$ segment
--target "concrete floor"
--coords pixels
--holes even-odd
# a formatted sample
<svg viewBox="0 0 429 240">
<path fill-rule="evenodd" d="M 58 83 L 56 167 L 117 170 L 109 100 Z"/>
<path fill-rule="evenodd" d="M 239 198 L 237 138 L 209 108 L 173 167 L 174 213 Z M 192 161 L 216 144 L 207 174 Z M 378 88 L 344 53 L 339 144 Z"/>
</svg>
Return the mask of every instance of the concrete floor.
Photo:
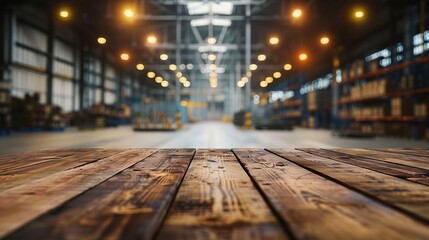
<svg viewBox="0 0 429 240">
<path fill-rule="evenodd" d="M 241 130 L 228 123 L 216 122 L 203 122 L 185 126 L 182 130 L 175 132 L 135 132 L 129 127 L 121 127 L 103 130 L 87 131 L 79 131 L 71 129 L 61 133 L 17 133 L 7 137 L 0 137 L 0 154 L 13 153 L 38 149 L 61 148 L 115 147 L 128 148 L 144 147 L 167 148 L 250 148 L 254 147 L 261 148 L 279 148 L 308 147 L 323 148 L 346 147 L 364 148 L 371 147 L 396 147 L 429 148 L 429 141 L 419 141 L 395 138 L 353 139 L 334 137 L 329 130 L 297 129 L 290 131 L 275 131 Z"/>
</svg>

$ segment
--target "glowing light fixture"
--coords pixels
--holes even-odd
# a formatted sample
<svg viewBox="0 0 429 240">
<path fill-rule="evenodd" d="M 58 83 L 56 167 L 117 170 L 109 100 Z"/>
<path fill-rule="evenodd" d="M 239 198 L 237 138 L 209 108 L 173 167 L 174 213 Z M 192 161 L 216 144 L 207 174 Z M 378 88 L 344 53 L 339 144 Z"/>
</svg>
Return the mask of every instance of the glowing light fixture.
<svg viewBox="0 0 429 240">
<path fill-rule="evenodd" d="M 164 88 L 169 86 L 169 82 L 164 80 L 164 81 L 161 82 L 161 86 L 164 87 Z"/>
<path fill-rule="evenodd" d="M 208 60 L 213 61 L 215 61 L 217 57 L 216 56 L 215 54 L 209 54 L 208 56 Z"/>
<path fill-rule="evenodd" d="M 207 2 L 199 1 L 193 1 L 195 2 L 190 2 L 186 4 L 188 11 L 189 15 L 202 15 L 209 14 L 211 11 L 213 14 L 230 15 L 231 15 L 233 11 L 234 5 L 233 3 L 226 1 Z"/>
<path fill-rule="evenodd" d="M 355 10 L 354 15 L 355 18 L 359 19 L 363 18 L 365 14 L 363 10 Z"/>
<path fill-rule="evenodd" d="M 252 74 L 249 70 L 246 74 L 246 75 L 249 79 L 252 75 Z"/>
<path fill-rule="evenodd" d="M 147 75 L 148 78 L 154 78 L 155 77 L 155 73 L 153 72 L 148 72 Z"/>
<path fill-rule="evenodd" d="M 308 59 L 308 55 L 305 53 L 300 53 L 299 56 L 299 60 L 302 61 L 306 61 Z"/>
<path fill-rule="evenodd" d="M 257 69 L 257 65 L 255 64 L 251 64 L 249 67 L 250 70 L 253 71 Z"/>
<path fill-rule="evenodd" d="M 273 75 L 273 77 L 277 79 L 280 78 L 281 78 L 281 73 L 279 72 L 275 72 Z"/>
<path fill-rule="evenodd" d="M 272 83 L 274 79 L 272 78 L 274 77 L 266 77 L 265 82 L 270 83 Z"/>
<path fill-rule="evenodd" d="M 320 43 L 323 45 L 327 45 L 330 41 L 330 39 L 328 37 L 324 36 L 320 38 Z"/>
<path fill-rule="evenodd" d="M 160 83 L 165 80 L 161 77 L 159 76 L 158 75 L 155 79 L 155 82 Z"/>
<path fill-rule="evenodd" d="M 268 86 L 268 83 L 265 81 L 261 81 L 260 84 L 260 86 L 264 88 Z"/>
<path fill-rule="evenodd" d="M 144 64 L 143 64 L 140 63 L 136 65 L 136 69 L 140 71 L 144 70 L 145 67 Z"/>
<path fill-rule="evenodd" d="M 105 44 L 106 44 L 107 41 L 106 38 L 102 37 L 99 37 L 97 40 L 98 43 L 102 45 Z"/>
<path fill-rule="evenodd" d="M 260 56 L 259 54 L 257 58 L 259 62 L 260 60 L 261 62 L 266 60 L 266 55 L 264 54 L 260 54 Z"/>
<path fill-rule="evenodd" d="M 157 43 L 157 39 L 156 36 L 152 35 L 149 35 L 146 40 L 148 42 L 146 43 L 153 44 Z"/>
<path fill-rule="evenodd" d="M 290 64 L 285 64 L 284 66 L 284 70 L 288 71 L 292 69 L 292 65 Z"/>
<path fill-rule="evenodd" d="M 186 67 L 188 70 L 192 70 L 194 67 L 194 65 L 190 63 L 186 65 Z"/>
<path fill-rule="evenodd" d="M 177 72 L 176 75 L 177 79 L 178 78 L 182 77 L 182 73 L 181 72 Z"/>
<path fill-rule="evenodd" d="M 241 81 L 245 83 L 246 83 L 250 80 L 246 77 L 242 77 L 244 78 L 241 78 Z"/>
<path fill-rule="evenodd" d="M 187 82 L 187 79 L 184 77 L 180 77 L 179 80 L 179 82 L 183 84 L 183 83 Z"/>
<path fill-rule="evenodd" d="M 269 43 L 272 45 L 278 45 L 280 41 L 278 37 L 274 36 L 269 39 Z"/>
<path fill-rule="evenodd" d="M 61 18 L 65 18 L 64 19 L 69 17 L 70 15 L 69 11 L 67 9 L 63 9 L 59 11 L 59 15 Z"/>
<path fill-rule="evenodd" d="M 129 18 L 133 18 L 134 16 L 134 11 L 132 9 L 128 8 L 124 9 L 123 13 L 125 17 Z"/>
<path fill-rule="evenodd" d="M 123 61 L 128 61 L 130 57 L 128 53 L 122 53 L 121 52 L 120 57 Z"/>
<path fill-rule="evenodd" d="M 295 18 L 300 18 L 302 15 L 302 10 L 298 8 L 296 10 L 295 8 L 292 12 L 292 17 Z"/>
<path fill-rule="evenodd" d="M 211 37 L 210 36 L 207 40 L 208 44 L 212 44 L 211 45 L 215 44 L 217 40 L 215 39 L 217 38 Z"/>
<path fill-rule="evenodd" d="M 184 81 L 183 86 L 187 88 L 191 86 L 191 84 L 188 80 L 187 82 L 185 82 Z"/>
<path fill-rule="evenodd" d="M 174 64 L 170 64 L 169 67 L 170 70 L 173 71 L 177 70 L 177 66 Z"/>
<path fill-rule="evenodd" d="M 161 60 L 164 61 L 168 60 L 168 55 L 166 54 L 161 54 L 160 57 Z"/>
<path fill-rule="evenodd" d="M 237 84 L 237 86 L 241 88 L 244 87 L 245 83 L 241 81 L 238 81 Z"/>
</svg>

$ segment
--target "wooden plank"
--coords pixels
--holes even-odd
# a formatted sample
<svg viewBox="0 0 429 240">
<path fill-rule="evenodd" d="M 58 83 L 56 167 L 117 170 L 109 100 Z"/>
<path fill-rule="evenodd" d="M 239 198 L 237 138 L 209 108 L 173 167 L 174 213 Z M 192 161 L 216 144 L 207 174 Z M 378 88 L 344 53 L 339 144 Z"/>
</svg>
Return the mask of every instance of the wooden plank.
<svg viewBox="0 0 429 240">
<path fill-rule="evenodd" d="M 387 175 L 367 169 L 321 157 L 295 150 L 279 149 L 271 149 L 271 151 L 299 165 L 342 183 L 349 187 L 359 191 L 377 200 L 397 209 L 426 223 L 429 223 L 429 187 Z"/>
<path fill-rule="evenodd" d="M 173 200 L 182 179 L 191 161 L 195 150 L 191 149 L 177 150 L 167 149 L 161 150 L 142 161 L 119 173 L 111 178 L 62 205 L 58 210 L 52 211 L 27 225 L 11 235 L 6 239 L 152 239 Z"/>
<path fill-rule="evenodd" d="M 416 149 L 398 148 L 370 148 L 370 150 L 385 152 L 395 153 L 409 155 L 423 157 L 427 158 L 429 161 L 429 149 Z"/>
<path fill-rule="evenodd" d="M 278 214 L 289 227 L 296 239 L 342 239 L 345 235 L 349 239 L 423 239 L 429 235 L 429 228 L 409 217 L 336 183 L 309 171 L 289 161 L 261 149 L 232 149 L 238 158 Z"/>
<path fill-rule="evenodd" d="M 304 149 L 297 149 L 302 151 L 323 157 L 329 158 L 338 161 L 369 169 L 372 170 L 411 181 L 427 185 L 429 185 L 429 170 L 422 169 L 394 163 L 388 162 L 379 161 L 371 158 L 363 157 L 356 155 L 345 154 L 337 152 L 332 151 L 328 149 L 311 149 L 308 148 Z"/>
<path fill-rule="evenodd" d="M 0 192 L 10 188 L 24 184 L 50 175 L 55 173 L 73 168 L 92 162 L 96 161 L 125 150 L 113 149 L 105 150 L 99 149 L 95 149 L 90 151 L 70 150 L 66 150 L 61 153 L 56 154 L 56 150 L 52 155 L 49 151 L 33 157 L 30 157 L 26 160 L 18 161 L 15 166 L 13 163 L 8 164 L 9 166 L 0 173 Z"/>
<path fill-rule="evenodd" d="M 254 187 L 250 179 L 230 150 L 198 150 L 190 166 L 177 195 L 157 238 L 160 239 L 282 239 L 286 239 L 287 235 L 259 193 Z"/>
<path fill-rule="evenodd" d="M 380 153 L 380 152 L 367 149 L 330 149 L 333 151 L 353 155 L 358 155 L 364 157 L 372 158 L 381 161 L 395 163 L 404 165 L 409 166 L 421 168 L 429 171 L 429 159 L 424 157 L 404 155 L 402 154 L 384 153 Z"/>
<path fill-rule="evenodd" d="M 0 238 L 8 234 L 50 210 L 55 208 L 81 193 L 95 186 L 116 174 L 140 161 L 156 151 L 152 149 L 144 149 L 140 150 L 129 150 L 98 161 L 61 172 L 6 190 L 0 193 Z"/>
</svg>

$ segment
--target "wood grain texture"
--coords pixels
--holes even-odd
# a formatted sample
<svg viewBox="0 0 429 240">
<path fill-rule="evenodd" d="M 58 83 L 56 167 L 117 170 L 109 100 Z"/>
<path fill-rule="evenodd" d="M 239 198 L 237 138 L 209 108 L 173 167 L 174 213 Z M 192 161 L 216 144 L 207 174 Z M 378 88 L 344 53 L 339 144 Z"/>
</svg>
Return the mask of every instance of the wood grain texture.
<svg viewBox="0 0 429 240">
<path fill-rule="evenodd" d="M 198 150 L 190 166 L 177 195 L 157 238 L 159 239 L 287 239 L 286 234 L 277 220 L 272 213 L 231 151 L 232 150 Z"/>
<path fill-rule="evenodd" d="M 33 154 L 28 154 L 27 158 L 20 159 L 26 155 L 18 157 L 17 162 L 4 163 L 0 158 L 0 165 L 2 165 L 0 172 L 0 192 L 10 188 L 24 184 L 47 176 L 58 172 L 74 168 L 92 162 L 97 161 L 108 156 L 116 154 L 125 150 L 113 149 L 96 149 L 86 150 L 77 149 L 73 150 L 64 150 L 61 152 L 55 151 L 45 151 L 35 155 Z"/>
<path fill-rule="evenodd" d="M 397 177 L 419 183 L 429 185 L 429 170 L 422 169 L 395 163 L 381 161 L 370 158 L 364 157 L 357 155 L 346 154 L 329 150 L 330 149 L 299 149 L 298 150 L 323 157 L 329 158 L 338 161 L 346 163 L 365 168 Z"/>
<path fill-rule="evenodd" d="M 126 169 L 109 179 L 66 203 L 59 209 L 51 212 L 37 219 L 11 235 L 6 239 L 130 239 L 152 239 L 156 231 L 159 227 L 171 203 L 195 151 L 190 149 L 175 150 L 171 149 L 159 150 L 159 151 L 140 162 Z"/>
<path fill-rule="evenodd" d="M 295 150 L 279 149 L 269 149 L 273 152 L 284 158 L 297 164 L 329 177 L 370 196 L 373 198 L 388 204 L 416 218 L 425 223 L 429 223 L 429 187 L 424 185 L 419 184 L 387 175 L 367 169 L 329 159 Z"/>
<path fill-rule="evenodd" d="M 383 152 L 387 152 L 400 154 L 407 155 L 424 157 L 428 159 L 429 161 L 429 149 L 416 149 L 398 148 L 370 148 L 370 150 L 378 151 Z"/>
<path fill-rule="evenodd" d="M 429 159 L 425 157 L 405 155 L 403 154 L 397 154 L 385 152 L 381 152 L 367 149 L 330 149 L 333 151 L 342 153 L 346 154 L 357 155 L 374 159 L 386 162 L 401 164 L 408 166 L 416 167 L 424 169 L 429 171 Z"/>
<path fill-rule="evenodd" d="M 429 228 L 409 217 L 332 181 L 328 180 L 278 156 L 261 149 L 232 149 L 239 159 L 278 214 L 289 227 L 297 239 L 343 239 L 346 235 L 348 239 L 379 239 L 381 235 L 386 239 L 423 239 L 429 235 Z"/>
<path fill-rule="evenodd" d="M 156 151 L 152 149 L 146 149 L 144 150 L 128 150 L 101 160 L 51 175 L 4 191 L 0 193 L 0 238 L 19 228 L 43 214 L 59 206 L 65 202 L 111 177 L 117 173 L 129 167 L 142 160 Z"/>
</svg>

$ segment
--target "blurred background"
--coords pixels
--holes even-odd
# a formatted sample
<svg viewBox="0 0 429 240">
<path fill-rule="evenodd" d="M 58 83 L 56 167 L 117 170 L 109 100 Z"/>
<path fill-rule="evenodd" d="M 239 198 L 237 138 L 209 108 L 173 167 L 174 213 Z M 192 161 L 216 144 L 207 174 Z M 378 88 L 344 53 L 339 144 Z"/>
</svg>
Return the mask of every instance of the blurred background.
<svg viewBox="0 0 429 240">
<path fill-rule="evenodd" d="M 428 3 L 424 0 L 373 0 L 369 1 L 341 0 L 224 0 L 97 0 L 54 1 L 50 0 L 1 0 L 0 24 L 0 154 L 47 148 L 68 147 L 290 147 L 429 147 L 429 44 Z"/>
</svg>

